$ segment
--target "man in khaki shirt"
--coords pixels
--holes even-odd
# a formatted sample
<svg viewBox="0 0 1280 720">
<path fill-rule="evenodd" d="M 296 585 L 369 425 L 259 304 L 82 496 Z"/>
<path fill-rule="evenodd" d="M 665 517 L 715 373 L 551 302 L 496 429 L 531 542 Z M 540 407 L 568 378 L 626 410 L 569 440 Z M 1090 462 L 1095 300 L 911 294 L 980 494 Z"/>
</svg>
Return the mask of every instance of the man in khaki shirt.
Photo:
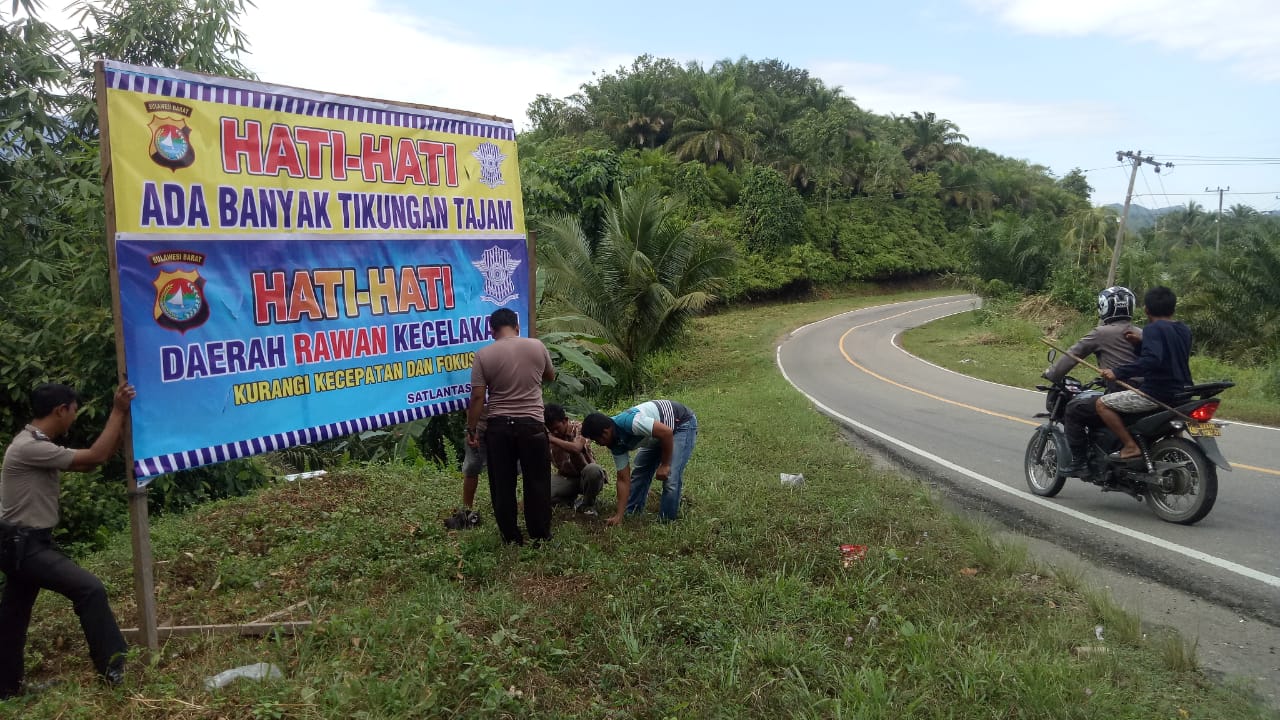
<svg viewBox="0 0 1280 720">
<path fill-rule="evenodd" d="M 42 589 L 53 590 L 71 600 L 85 635 L 94 667 L 108 685 L 121 684 L 126 644 L 110 608 L 104 586 L 97 577 L 83 569 L 52 545 L 52 531 L 59 518 L 60 475 L 62 471 L 84 472 L 105 463 L 118 450 L 135 388 L 123 384 L 115 393 L 112 410 L 101 434 L 89 449 L 72 450 L 54 443 L 73 425 L 81 403 L 78 394 L 66 385 L 47 384 L 37 387 L 30 396 L 34 419 L 16 436 L 5 452 L 0 477 L 0 535 L 6 550 L 0 554 L 6 579 L 0 602 L 0 701 L 19 694 L 23 677 L 23 659 L 26 637 L 35 600 Z M 14 540 L 25 537 L 21 546 Z"/>
<path fill-rule="evenodd" d="M 525 517 L 528 534 L 537 541 L 551 538 L 550 462 L 541 385 L 555 378 L 555 371 L 548 350 L 539 340 L 520 336 L 519 317 L 510 309 L 500 308 L 489 317 L 494 342 L 478 351 L 473 362 L 471 382 L 472 389 L 467 421 L 468 445 L 479 448 L 478 425 L 483 409 L 488 415 L 485 438 L 490 492 L 495 521 L 505 542 L 523 545 L 524 539 L 517 521 L 516 483 L 517 467 L 523 476 Z"/>
<path fill-rule="evenodd" d="M 581 433 L 581 422 L 568 419 L 563 407 L 556 404 L 546 404 L 544 422 L 547 428 L 551 459 L 554 471 L 551 477 L 551 492 L 553 502 L 572 506 L 576 512 L 595 517 L 598 513 L 596 506 L 597 498 L 607 479 L 604 469 L 596 462 L 588 440 Z"/>
</svg>

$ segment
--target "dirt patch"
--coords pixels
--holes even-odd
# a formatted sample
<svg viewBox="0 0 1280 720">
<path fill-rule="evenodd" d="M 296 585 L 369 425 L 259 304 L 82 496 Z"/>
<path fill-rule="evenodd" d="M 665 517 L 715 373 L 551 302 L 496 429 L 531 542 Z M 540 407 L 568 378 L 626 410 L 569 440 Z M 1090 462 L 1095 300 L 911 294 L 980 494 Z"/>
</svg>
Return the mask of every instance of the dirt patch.
<svg viewBox="0 0 1280 720">
<path fill-rule="evenodd" d="M 573 598 L 585 592 L 592 584 L 591 579 L 584 575 L 560 576 L 549 576 L 530 573 L 515 575 L 510 582 L 523 601 L 536 605 L 562 605 Z"/>
</svg>

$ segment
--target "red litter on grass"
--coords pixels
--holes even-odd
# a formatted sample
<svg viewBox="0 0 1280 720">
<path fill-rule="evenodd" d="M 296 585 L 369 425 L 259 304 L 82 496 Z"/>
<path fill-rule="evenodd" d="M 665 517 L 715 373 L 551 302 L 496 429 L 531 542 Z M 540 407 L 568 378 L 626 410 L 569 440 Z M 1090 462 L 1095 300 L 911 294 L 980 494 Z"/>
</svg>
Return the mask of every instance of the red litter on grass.
<svg viewBox="0 0 1280 720">
<path fill-rule="evenodd" d="M 850 544 L 845 544 L 838 546 L 843 557 L 842 562 L 845 568 L 851 567 L 854 562 L 864 559 L 868 551 L 868 546 L 864 545 Z"/>
</svg>

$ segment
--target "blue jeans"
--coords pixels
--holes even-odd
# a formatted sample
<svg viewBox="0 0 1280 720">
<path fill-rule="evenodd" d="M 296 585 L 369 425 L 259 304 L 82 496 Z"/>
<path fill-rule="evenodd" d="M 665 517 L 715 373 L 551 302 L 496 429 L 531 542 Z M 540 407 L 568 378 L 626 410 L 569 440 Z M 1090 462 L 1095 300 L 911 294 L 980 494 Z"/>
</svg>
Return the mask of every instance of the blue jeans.
<svg viewBox="0 0 1280 720">
<path fill-rule="evenodd" d="M 662 520 L 675 520 L 678 516 L 682 487 L 683 473 L 695 447 L 698 427 L 696 417 L 691 417 L 674 430 L 673 447 L 669 479 L 664 482 L 659 515 Z M 628 514 L 643 512 L 649 489 L 657 468 L 661 461 L 661 447 L 643 447 L 636 453 L 632 466 L 630 490 L 626 510 Z"/>
</svg>

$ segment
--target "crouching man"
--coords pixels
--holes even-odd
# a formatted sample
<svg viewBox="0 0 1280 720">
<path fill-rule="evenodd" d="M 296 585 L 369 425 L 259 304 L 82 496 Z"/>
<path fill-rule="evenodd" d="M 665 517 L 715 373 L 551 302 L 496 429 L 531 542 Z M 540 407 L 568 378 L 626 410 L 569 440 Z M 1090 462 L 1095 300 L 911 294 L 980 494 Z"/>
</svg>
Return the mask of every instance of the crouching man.
<svg viewBox="0 0 1280 720">
<path fill-rule="evenodd" d="M 568 419 L 563 406 L 548 403 L 544 410 L 544 421 L 548 431 L 551 459 L 554 471 L 551 477 L 551 491 L 553 504 L 571 505 L 575 511 L 591 516 L 597 516 L 596 504 L 598 495 L 607 481 L 605 470 L 596 462 L 587 439 L 581 432 L 582 423 Z"/>
</svg>

